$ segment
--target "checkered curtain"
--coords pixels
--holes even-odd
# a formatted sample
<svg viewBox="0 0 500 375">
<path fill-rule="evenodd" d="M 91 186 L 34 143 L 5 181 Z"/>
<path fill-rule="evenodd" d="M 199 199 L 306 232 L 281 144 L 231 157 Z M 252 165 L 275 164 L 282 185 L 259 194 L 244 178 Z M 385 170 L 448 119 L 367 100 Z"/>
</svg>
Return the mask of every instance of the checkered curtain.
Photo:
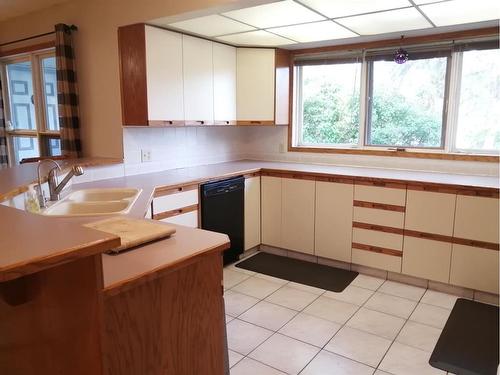
<svg viewBox="0 0 500 375">
<path fill-rule="evenodd" d="M 62 155 L 72 158 L 81 157 L 81 149 L 79 111 L 78 96 L 75 60 L 72 37 L 72 28 L 64 24 L 55 24 L 56 48 L 56 67 L 57 81 L 59 122 L 61 135 L 61 147 Z"/>
<path fill-rule="evenodd" d="M 2 95 L 2 83 L 0 77 L 0 169 L 8 167 L 8 156 L 7 143 L 5 131 L 5 122 L 4 109 Z"/>
</svg>

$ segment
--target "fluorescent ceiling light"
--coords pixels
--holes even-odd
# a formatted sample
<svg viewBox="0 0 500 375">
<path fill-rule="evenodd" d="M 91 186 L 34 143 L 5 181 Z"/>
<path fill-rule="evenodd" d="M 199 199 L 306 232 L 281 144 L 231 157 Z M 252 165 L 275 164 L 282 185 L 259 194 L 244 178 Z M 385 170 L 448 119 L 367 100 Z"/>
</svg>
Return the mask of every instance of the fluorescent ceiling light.
<svg viewBox="0 0 500 375">
<path fill-rule="evenodd" d="M 282 45 L 293 44 L 296 42 L 262 30 L 258 30 L 244 33 L 234 34 L 217 37 L 216 39 L 233 44 L 240 45 L 265 46 L 277 46 Z"/>
<path fill-rule="evenodd" d="M 196 18 L 169 24 L 169 26 L 185 31 L 210 37 L 226 34 L 236 33 L 254 30 L 255 28 L 219 15 L 210 15 L 208 16 Z"/>
<path fill-rule="evenodd" d="M 444 26 L 476 22 L 499 19 L 500 15 L 500 4 L 498 0 L 453 0 L 455 1 L 450 1 L 420 6 L 420 9 L 438 26 Z"/>
<path fill-rule="evenodd" d="M 345 38 L 354 37 L 358 35 L 331 21 L 322 21 L 319 22 L 283 27 L 268 29 L 270 31 L 281 36 L 295 40 L 299 42 L 309 42 L 327 40 Z"/>
<path fill-rule="evenodd" d="M 330 18 L 334 18 L 372 12 L 406 7 L 410 7 L 412 4 L 407 0 L 298 0 L 302 3 Z"/>
<path fill-rule="evenodd" d="M 228 12 L 222 14 L 231 18 L 259 28 L 266 28 L 275 27 L 325 20 L 322 16 L 295 2 L 290 0 L 277 2 Z"/>
<path fill-rule="evenodd" d="M 427 28 L 433 26 L 414 8 L 408 8 L 406 9 L 394 10 L 350 17 L 338 19 L 337 22 L 362 35 L 370 35 L 394 32 L 411 30 Z"/>
</svg>

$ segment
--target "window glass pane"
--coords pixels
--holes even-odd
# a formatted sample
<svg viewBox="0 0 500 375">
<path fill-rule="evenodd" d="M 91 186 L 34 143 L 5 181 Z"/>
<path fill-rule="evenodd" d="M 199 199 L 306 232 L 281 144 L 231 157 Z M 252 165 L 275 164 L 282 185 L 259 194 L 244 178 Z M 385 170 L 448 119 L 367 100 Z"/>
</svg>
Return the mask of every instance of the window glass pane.
<svg viewBox="0 0 500 375">
<path fill-rule="evenodd" d="M 45 141 L 45 148 L 47 152 L 47 156 L 57 156 L 61 155 L 60 139 L 59 138 L 43 137 L 45 138 L 44 143 Z"/>
<path fill-rule="evenodd" d="M 403 64 L 397 64 L 392 61 L 373 61 L 373 79 L 372 84 L 373 92 L 369 107 L 369 123 L 367 137 L 367 144 L 372 145 L 411 147 L 440 147 L 442 143 L 443 109 L 447 61 L 446 57 L 426 59 L 411 60 Z"/>
<path fill-rule="evenodd" d="M 25 158 L 31 158 L 40 156 L 39 150 L 38 139 L 35 137 L 21 136 L 12 136 L 12 144 L 14 152 L 15 162 L 17 164 Z"/>
<path fill-rule="evenodd" d="M 59 131 L 57 91 L 56 68 L 56 61 L 55 57 L 49 57 L 41 59 L 41 63 L 43 82 L 43 92 L 44 96 L 47 130 Z"/>
<path fill-rule="evenodd" d="M 360 74 L 361 70 L 361 63 L 347 63 L 343 64 L 302 66 L 302 122 L 301 133 L 299 137 L 299 144 L 343 144 L 350 145 L 358 143 L 359 133 Z"/>
<path fill-rule="evenodd" d="M 456 145 L 457 149 L 484 150 L 500 150 L 500 50 L 495 50 L 469 51 L 463 52 L 463 59 L 460 98 L 458 113 L 458 117 Z"/>
<path fill-rule="evenodd" d="M 13 129 L 36 130 L 36 123 L 34 101 L 33 91 L 32 68 L 30 61 L 6 64 L 6 68 L 8 83 L 8 88 L 11 119 Z"/>
</svg>

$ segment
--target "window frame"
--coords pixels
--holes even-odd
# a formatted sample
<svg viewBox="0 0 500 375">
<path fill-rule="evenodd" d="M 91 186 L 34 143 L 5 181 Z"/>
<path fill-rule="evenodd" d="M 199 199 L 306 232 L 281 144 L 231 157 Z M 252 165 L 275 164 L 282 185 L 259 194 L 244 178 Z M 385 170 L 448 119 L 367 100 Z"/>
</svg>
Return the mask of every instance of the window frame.
<svg viewBox="0 0 500 375">
<path fill-rule="evenodd" d="M 462 73 L 463 51 L 452 50 L 447 57 L 443 105 L 441 146 L 436 147 L 395 146 L 385 145 L 372 145 L 368 144 L 369 119 L 370 113 L 369 109 L 371 97 L 370 91 L 373 85 L 373 67 L 373 61 L 367 61 L 363 53 L 361 73 L 360 108 L 359 119 L 360 119 L 358 145 L 322 144 L 305 144 L 299 143 L 301 126 L 296 107 L 299 107 L 297 100 L 303 100 L 297 96 L 301 89 L 301 80 L 296 79 L 298 66 L 291 62 L 292 71 L 291 75 L 293 91 L 290 97 L 292 109 L 292 120 L 289 126 L 291 135 L 289 139 L 288 150 L 295 152 L 311 152 L 357 154 L 410 157 L 437 159 L 466 160 L 473 160 L 491 162 L 500 162 L 500 154 L 499 150 L 479 150 L 461 149 L 456 147 L 456 141 L 458 121 L 458 108 L 459 104 Z"/>
<path fill-rule="evenodd" d="M 0 74 L 3 85 L 0 93 L 3 97 L 4 109 L 4 114 L 6 126 L 5 133 L 7 140 L 7 147 L 9 158 L 9 165 L 12 166 L 18 163 L 17 159 L 13 142 L 15 137 L 28 137 L 36 139 L 40 157 L 45 156 L 49 156 L 49 151 L 50 147 L 47 142 L 51 139 L 61 139 L 60 130 L 56 131 L 48 129 L 47 115 L 45 109 L 47 104 L 44 92 L 44 80 L 42 70 L 42 59 L 50 57 L 55 57 L 55 47 L 43 49 L 4 57 L 0 57 Z M 27 61 L 31 62 L 33 93 L 33 99 L 35 110 L 35 123 L 36 125 L 34 130 L 26 129 L 9 129 L 7 126 L 7 121 L 11 121 L 12 117 L 11 112 L 9 89 L 9 84 L 7 78 L 6 66 L 11 63 Z M 55 94 L 57 97 L 57 90 Z"/>
</svg>

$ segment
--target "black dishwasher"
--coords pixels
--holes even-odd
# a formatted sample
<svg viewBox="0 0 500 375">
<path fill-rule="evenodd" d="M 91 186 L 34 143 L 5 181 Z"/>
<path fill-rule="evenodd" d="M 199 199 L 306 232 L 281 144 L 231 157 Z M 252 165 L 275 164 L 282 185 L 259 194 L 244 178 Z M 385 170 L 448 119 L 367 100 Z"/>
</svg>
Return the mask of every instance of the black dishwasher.
<svg viewBox="0 0 500 375">
<path fill-rule="evenodd" d="M 204 229 L 227 234 L 231 242 L 231 247 L 224 252 L 224 265 L 239 260 L 239 255 L 243 253 L 244 247 L 244 177 L 237 177 L 230 179 L 208 183 L 202 185 L 201 198 L 201 227 Z"/>
</svg>

